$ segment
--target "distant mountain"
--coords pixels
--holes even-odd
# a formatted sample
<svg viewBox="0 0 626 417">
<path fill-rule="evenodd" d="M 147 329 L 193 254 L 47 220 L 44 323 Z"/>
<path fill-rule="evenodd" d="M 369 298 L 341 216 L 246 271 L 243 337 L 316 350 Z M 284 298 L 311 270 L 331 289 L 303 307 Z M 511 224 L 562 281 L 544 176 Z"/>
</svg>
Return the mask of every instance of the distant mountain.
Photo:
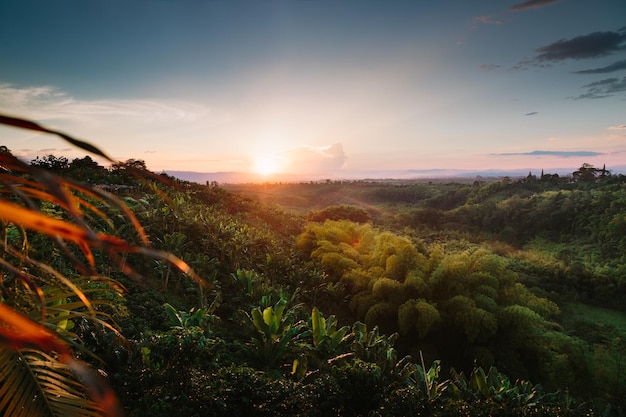
<svg viewBox="0 0 626 417">
<path fill-rule="evenodd" d="M 306 175 L 284 174 L 262 175 L 252 173 L 236 172 L 216 172 L 210 173 L 186 171 L 165 171 L 169 175 L 184 180 L 203 184 L 209 182 L 216 182 L 222 184 L 255 183 L 272 182 L 302 182 L 330 180 L 376 180 L 401 179 L 399 180 L 450 178 L 461 177 L 465 178 L 472 177 L 519 177 L 528 175 L 529 170 L 490 170 L 480 171 L 437 169 L 427 170 L 379 170 L 357 171 L 343 171 L 325 175 Z"/>
<path fill-rule="evenodd" d="M 243 183 L 283 182 L 295 182 L 315 180 L 321 179 L 321 177 L 296 175 L 292 174 L 280 174 L 264 175 L 252 173 L 240 172 L 215 172 L 211 173 L 187 171 L 171 171 L 169 170 L 164 173 L 180 179 L 203 184 L 207 182 L 230 183 L 230 184 Z M 335 178 L 334 176 L 323 178 Z"/>
<path fill-rule="evenodd" d="M 211 173 L 187 171 L 171 171 L 165 171 L 167 174 L 182 180 L 199 183 L 203 184 L 203 183 L 215 181 L 219 183 L 235 183 L 258 182 L 258 181 L 251 181 L 251 175 L 246 173 L 232 172 L 215 172 Z"/>
<path fill-rule="evenodd" d="M 338 171 L 331 173 L 312 175 L 280 174 L 264 175 L 241 172 L 215 172 L 211 173 L 187 171 L 166 171 L 167 174 L 183 180 L 199 183 L 213 182 L 230 184 L 245 183 L 280 182 L 302 182 L 328 180 L 365 180 L 400 179 L 404 180 L 415 179 L 471 178 L 490 177 L 507 177 L 515 178 L 524 177 L 530 174 L 540 176 L 542 169 L 523 168 L 525 169 L 496 169 L 474 170 L 449 169 L 379 170 L 345 171 Z M 577 169 L 567 168 L 555 168 L 551 169 L 547 168 L 543 170 L 547 174 L 558 174 L 563 177 L 569 175 Z M 613 174 L 618 174 L 626 172 L 626 166 L 606 167 Z"/>
</svg>

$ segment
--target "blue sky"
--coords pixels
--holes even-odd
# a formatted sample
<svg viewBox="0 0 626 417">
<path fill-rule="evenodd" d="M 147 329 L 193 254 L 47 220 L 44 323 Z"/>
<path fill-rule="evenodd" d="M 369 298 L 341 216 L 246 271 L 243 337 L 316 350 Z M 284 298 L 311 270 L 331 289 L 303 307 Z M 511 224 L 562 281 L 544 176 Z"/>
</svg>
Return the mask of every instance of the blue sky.
<svg viewBox="0 0 626 417">
<path fill-rule="evenodd" d="M 60 0 L 56 1 L 0 0 L 0 112 L 33 120 L 95 143 L 117 159 L 144 159 L 152 170 L 229 171 L 277 170 L 302 174 L 346 176 L 371 170 L 440 169 L 577 168 L 584 162 L 611 167 L 626 164 L 626 6 L 622 0 L 460 0 L 422 2 L 414 0 Z M 25 159 L 50 153 L 71 157 L 83 156 L 57 138 L 0 127 L 0 142 Z"/>
</svg>

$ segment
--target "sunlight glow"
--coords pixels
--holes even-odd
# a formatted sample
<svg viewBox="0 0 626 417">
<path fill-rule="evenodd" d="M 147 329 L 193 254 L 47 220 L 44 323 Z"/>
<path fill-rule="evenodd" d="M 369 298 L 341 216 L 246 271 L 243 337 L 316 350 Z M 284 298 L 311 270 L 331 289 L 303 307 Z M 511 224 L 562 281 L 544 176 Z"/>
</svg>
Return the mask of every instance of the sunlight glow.
<svg viewBox="0 0 626 417">
<path fill-rule="evenodd" d="M 254 171 L 259 174 L 264 175 L 270 175 L 280 173 L 283 167 L 285 162 L 283 159 L 273 155 L 266 155 L 255 158 L 254 163 Z"/>
</svg>

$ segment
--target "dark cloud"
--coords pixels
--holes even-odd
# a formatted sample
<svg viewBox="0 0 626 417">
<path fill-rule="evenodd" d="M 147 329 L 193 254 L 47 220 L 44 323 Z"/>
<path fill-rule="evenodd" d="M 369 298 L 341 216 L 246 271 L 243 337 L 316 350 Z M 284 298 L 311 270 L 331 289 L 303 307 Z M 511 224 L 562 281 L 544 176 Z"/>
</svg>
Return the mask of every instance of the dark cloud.
<svg viewBox="0 0 626 417">
<path fill-rule="evenodd" d="M 538 112 L 534 111 L 532 112 L 526 113 L 525 116 L 530 116 L 538 114 Z"/>
<path fill-rule="evenodd" d="M 602 153 L 591 151 L 552 151 L 536 150 L 531 152 L 511 153 L 505 153 L 493 154 L 500 156 L 554 156 L 567 158 L 570 157 L 575 157 L 596 156 L 603 155 Z"/>
<path fill-rule="evenodd" d="M 540 8 L 550 4 L 557 2 L 561 0 L 529 0 L 524 2 L 510 7 L 508 11 L 520 11 L 537 8 Z"/>
<path fill-rule="evenodd" d="M 579 74 L 600 74 L 609 73 L 626 69 L 626 60 L 622 60 L 609 65 L 604 67 L 593 69 L 577 71 L 574 73 Z"/>
<path fill-rule="evenodd" d="M 537 62 L 556 62 L 571 59 L 582 59 L 602 57 L 624 49 L 624 45 L 622 45 L 626 40 L 626 31 L 624 28 L 617 32 L 596 32 L 586 35 L 579 36 L 568 40 L 560 40 L 549 45 L 537 49 L 538 54 L 533 60 Z"/>
<path fill-rule="evenodd" d="M 582 87 L 587 89 L 587 92 L 577 97 L 570 97 L 575 100 L 582 99 L 596 99 L 610 97 L 618 93 L 626 91 L 626 76 L 621 79 L 617 78 L 610 78 L 588 84 Z"/>
</svg>

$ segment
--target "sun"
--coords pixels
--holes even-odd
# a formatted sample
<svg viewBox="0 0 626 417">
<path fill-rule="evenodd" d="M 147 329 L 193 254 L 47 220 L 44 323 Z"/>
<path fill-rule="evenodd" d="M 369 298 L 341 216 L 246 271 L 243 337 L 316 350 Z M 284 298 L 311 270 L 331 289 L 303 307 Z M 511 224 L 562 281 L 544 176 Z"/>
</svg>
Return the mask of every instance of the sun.
<svg viewBox="0 0 626 417">
<path fill-rule="evenodd" d="M 283 166 L 284 162 L 281 158 L 271 155 L 266 155 L 255 158 L 254 163 L 254 171 L 259 174 L 264 175 L 270 175 L 275 174 L 280 172 Z"/>
</svg>

